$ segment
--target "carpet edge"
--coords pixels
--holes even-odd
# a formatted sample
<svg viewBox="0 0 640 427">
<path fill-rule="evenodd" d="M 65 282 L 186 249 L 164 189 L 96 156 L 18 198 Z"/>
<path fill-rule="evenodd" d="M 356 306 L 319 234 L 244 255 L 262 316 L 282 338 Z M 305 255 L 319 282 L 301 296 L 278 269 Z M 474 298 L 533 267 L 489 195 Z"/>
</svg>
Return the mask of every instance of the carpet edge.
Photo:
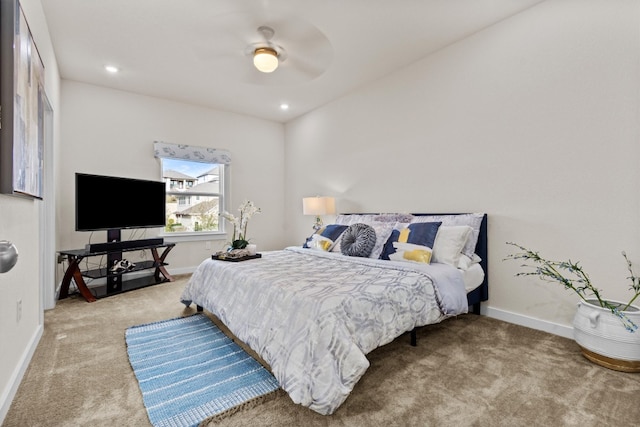
<svg viewBox="0 0 640 427">
<path fill-rule="evenodd" d="M 202 420 L 198 426 L 201 427 L 205 427 L 219 422 L 232 416 L 237 413 L 260 405 L 264 403 L 275 399 L 279 397 L 279 395 L 286 396 L 286 393 L 279 387 L 274 390 L 266 394 L 256 397 L 230 409 Z"/>
</svg>

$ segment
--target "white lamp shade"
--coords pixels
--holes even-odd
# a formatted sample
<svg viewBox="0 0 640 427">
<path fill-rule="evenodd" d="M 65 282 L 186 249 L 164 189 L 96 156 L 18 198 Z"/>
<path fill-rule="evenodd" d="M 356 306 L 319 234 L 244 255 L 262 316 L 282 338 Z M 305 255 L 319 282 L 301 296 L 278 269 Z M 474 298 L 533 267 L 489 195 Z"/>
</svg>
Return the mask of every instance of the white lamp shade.
<svg viewBox="0 0 640 427">
<path fill-rule="evenodd" d="M 335 203 L 335 199 L 332 197 L 313 197 L 303 198 L 303 215 L 330 215 L 336 213 Z"/>
<path fill-rule="evenodd" d="M 278 66 L 278 59 L 276 51 L 270 48 L 259 48 L 255 50 L 253 59 L 254 65 L 258 70 L 265 73 L 269 73 L 275 71 Z"/>
</svg>

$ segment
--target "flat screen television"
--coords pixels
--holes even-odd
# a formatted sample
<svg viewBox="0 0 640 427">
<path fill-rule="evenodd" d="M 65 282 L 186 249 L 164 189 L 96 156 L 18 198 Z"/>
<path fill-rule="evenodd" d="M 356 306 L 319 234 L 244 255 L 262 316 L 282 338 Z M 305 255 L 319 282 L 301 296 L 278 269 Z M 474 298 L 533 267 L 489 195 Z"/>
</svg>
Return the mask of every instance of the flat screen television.
<svg viewBox="0 0 640 427">
<path fill-rule="evenodd" d="M 121 229 L 164 227 L 166 222 L 165 212 L 166 205 L 165 182 L 109 176 L 75 173 L 75 225 L 76 231 L 112 230 Z"/>
</svg>

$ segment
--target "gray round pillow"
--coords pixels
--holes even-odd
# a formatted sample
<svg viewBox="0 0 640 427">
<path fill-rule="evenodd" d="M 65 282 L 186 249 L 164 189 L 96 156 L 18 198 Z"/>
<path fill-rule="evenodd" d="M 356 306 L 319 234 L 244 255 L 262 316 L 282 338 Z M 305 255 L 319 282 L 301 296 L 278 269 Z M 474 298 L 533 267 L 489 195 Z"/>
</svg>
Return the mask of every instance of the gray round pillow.
<svg viewBox="0 0 640 427">
<path fill-rule="evenodd" d="M 343 255 L 362 257 L 367 257 L 371 254 L 376 242 L 376 234 L 374 228 L 364 223 L 357 223 L 351 225 L 346 229 L 341 237 L 341 251 Z"/>
</svg>

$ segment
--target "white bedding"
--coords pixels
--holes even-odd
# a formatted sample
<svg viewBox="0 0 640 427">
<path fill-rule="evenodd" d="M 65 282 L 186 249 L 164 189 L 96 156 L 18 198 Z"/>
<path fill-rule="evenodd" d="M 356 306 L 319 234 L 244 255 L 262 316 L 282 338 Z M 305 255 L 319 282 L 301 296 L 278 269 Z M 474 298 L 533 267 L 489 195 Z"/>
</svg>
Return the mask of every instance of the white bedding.
<svg viewBox="0 0 640 427">
<path fill-rule="evenodd" d="M 280 385 L 294 401 L 322 414 L 331 414 L 340 406 L 369 366 L 366 354 L 415 327 L 439 322 L 448 317 L 467 312 L 468 308 L 462 271 L 443 264 L 427 265 L 343 256 L 339 254 L 291 247 L 284 250 L 263 253 L 262 259 L 239 262 L 205 260 L 193 274 L 181 297 L 185 304 L 195 303 L 213 313 L 240 339 L 247 344 L 269 364 Z"/>
<path fill-rule="evenodd" d="M 485 276 L 484 271 L 479 263 L 475 263 L 465 270 L 460 270 L 463 275 L 463 280 L 465 285 L 465 289 L 467 293 L 471 292 L 482 284 L 484 280 Z"/>
</svg>

